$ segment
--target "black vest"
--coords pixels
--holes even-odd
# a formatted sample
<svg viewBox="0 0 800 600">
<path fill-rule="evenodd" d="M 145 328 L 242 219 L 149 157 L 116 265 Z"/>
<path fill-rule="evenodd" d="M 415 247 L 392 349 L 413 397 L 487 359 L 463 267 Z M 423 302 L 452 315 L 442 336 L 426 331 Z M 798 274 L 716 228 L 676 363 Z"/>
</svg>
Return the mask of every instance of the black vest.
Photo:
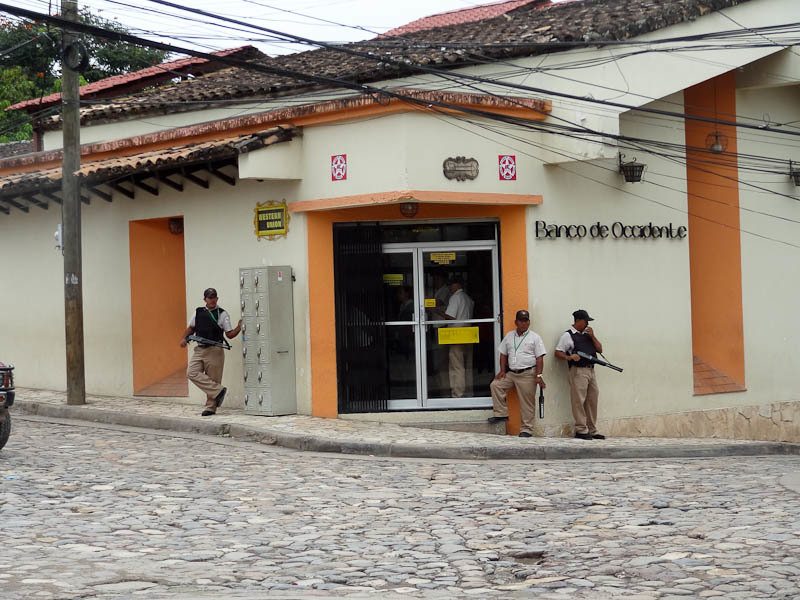
<svg viewBox="0 0 800 600">
<path fill-rule="evenodd" d="M 218 321 L 224 309 L 219 306 L 210 312 L 206 307 L 199 307 L 196 309 L 195 322 L 195 334 L 201 337 L 218 342 L 223 342 L 223 331 Z"/>
<path fill-rule="evenodd" d="M 571 337 L 574 345 L 573 353 L 580 351 L 591 356 L 596 357 L 597 353 L 591 338 L 588 334 L 580 333 L 581 332 L 576 333 L 571 330 L 567 330 Z M 579 361 L 569 361 L 569 367 L 590 367 L 594 365 L 591 362 L 585 358 L 581 357 Z"/>
</svg>

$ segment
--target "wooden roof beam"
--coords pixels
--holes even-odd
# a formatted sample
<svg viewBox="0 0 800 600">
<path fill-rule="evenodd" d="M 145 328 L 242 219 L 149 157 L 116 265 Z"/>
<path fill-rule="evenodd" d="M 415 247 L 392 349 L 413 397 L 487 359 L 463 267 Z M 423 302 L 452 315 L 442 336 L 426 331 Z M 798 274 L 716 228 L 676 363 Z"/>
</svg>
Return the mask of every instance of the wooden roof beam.
<svg viewBox="0 0 800 600">
<path fill-rule="evenodd" d="M 122 186 L 121 183 L 114 181 L 106 183 L 112 188 L 130 199 L 135 199 L 135 192 L 128 189 Z"/>
<path fill-rule="evenodd" d="M 144 182 L 144 179 L 148 178 L 147 176 L 143 177 L 139 177 L 131 176 L 131 182 L 134 186 L 139 188 L 155 196 L 159 196 L 159 191 L 157 187 L 152 186 Z"/>
<path fill-rule="evenodd" d="M 94 194 L 107 202 L 111 203 L 113 199 L 113 194 L 107 192 L 99 189 L 96 187 L 89 188 L 89 192 Z"/>
</svg>

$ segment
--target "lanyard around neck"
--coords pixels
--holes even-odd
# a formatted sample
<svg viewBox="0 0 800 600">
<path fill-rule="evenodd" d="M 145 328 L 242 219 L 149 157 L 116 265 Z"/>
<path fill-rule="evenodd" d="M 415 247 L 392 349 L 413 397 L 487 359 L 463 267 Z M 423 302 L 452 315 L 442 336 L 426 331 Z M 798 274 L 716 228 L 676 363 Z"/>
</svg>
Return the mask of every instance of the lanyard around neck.
<svg viewBox="0 0 800 600">
<path fill-rule="evenodd" d="M 518 343 L 515 339 L 514 344 L 514 348 L 515 356 L 518 350 L 518 349 L 522 344 L 526 336 L 528 335 L 529 331 L 526 331 L 524 335 L 520 336 L 516 336 L 520 338 Z"/>
</svg>

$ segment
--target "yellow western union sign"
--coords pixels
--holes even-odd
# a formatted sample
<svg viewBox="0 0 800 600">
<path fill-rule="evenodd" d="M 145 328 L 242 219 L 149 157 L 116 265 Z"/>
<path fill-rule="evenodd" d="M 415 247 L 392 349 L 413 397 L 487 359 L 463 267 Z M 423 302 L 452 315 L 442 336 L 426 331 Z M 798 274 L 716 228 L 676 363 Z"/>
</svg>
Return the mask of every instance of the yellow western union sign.
<svg viewBox="0 0 800 600">
<path fill-rule="evenodd" d="M 475 344 L 479 343 L 479 331 L 478 327 L 442 327 L 438 329 L 438 342 L 441 345 L 456 344 Z"/>
</svg>

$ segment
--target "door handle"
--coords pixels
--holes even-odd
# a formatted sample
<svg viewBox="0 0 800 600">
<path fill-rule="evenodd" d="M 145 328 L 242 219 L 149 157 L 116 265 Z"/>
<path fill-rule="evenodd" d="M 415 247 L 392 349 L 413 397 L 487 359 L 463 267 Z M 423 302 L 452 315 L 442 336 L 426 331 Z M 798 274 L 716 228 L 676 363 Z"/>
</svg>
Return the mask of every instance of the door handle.
<svg viewBox="0 0 800 600">
<path fill-rule="evenodd" d="M 285 350 L 281 351 L 276 351 L 277 354 L 288 354 L 289 352 L 288 350 Z"/>
</svg>

